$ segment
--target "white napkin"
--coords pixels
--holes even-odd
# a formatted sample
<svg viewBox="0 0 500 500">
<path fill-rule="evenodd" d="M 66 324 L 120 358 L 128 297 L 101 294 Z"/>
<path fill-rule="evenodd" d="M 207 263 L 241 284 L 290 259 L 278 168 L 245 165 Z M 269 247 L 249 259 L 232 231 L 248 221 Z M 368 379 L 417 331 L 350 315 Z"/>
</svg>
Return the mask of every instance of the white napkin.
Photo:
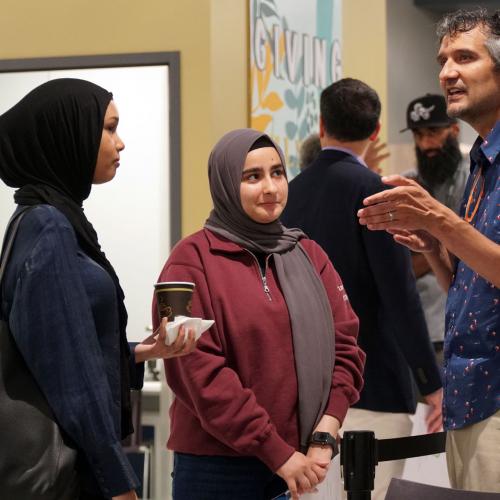
<svg viewBox="0 0 500 500">
<path fill-rule="evenodd" d="M 175 317 L 173 321 L 169 322 L 168 321 L 165 341 L 166 345 L 170 345 L 175 342 L 178 335 L 180 326 L 184 325 L 185 330 L 190 329 L 194 331 L 195 339 L 198 340 L 202 334 L 214 324 L 214 320 L 204 320 L 200 318 L 193 318 L 180 315 Z"/>
</svg>

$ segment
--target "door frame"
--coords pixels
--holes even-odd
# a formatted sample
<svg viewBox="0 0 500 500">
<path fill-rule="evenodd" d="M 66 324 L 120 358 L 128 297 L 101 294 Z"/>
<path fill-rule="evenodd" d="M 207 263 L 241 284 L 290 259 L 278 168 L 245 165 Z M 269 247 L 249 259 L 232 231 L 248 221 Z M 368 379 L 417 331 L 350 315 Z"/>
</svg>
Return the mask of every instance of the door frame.
<svg viewBox="0 0 500 500">
<path fill-rule="evenodd" d="M 157 52 L 91 55 L 38 58 L 12 59 L 0 60 L 0 73 L 38 71 L 103 68 L 141 66 L 167 65 L 169 69 L 168 73 L 169 131 L 169 177 L 170 243 L 171 248 L 180 240 L 182 223 L 181 204 L 181 124 L 180 101 L 180 54 L 177 50 L 168 52 Z"/>
</svg>

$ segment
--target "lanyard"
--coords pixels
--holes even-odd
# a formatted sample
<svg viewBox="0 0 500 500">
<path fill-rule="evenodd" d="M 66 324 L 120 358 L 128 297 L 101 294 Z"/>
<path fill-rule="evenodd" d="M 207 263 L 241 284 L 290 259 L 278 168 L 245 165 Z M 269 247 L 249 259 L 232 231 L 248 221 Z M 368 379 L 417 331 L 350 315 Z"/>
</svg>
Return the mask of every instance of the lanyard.
<svg viewBox="0 0 500 500">
<path fill-rule="evenodd" d="M 475 176 L 465 209 L 464 220 L 470 223 L 472 222 L 477 212 L 482 198 L 484 194 L 485 179 L 482 173 L 482 167 L 479 167 Z M 480 190 L 478 185 L 480 181 Z M 470 212 L 472 208 L 472 212 Z"/>
</svg>

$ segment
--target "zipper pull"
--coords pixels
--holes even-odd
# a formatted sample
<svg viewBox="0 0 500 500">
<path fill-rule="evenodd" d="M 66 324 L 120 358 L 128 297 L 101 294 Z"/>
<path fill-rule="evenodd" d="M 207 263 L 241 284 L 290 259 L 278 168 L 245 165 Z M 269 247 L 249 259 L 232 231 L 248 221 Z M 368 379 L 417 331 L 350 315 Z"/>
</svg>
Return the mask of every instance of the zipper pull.
<svg viewBox="0 0 500 500">
<path fill-rule="evenodd" d="M 272 299 L 271 297 L 269 288 L 267 284 L 267 279 L 265 275 L 263 275 L 262 278 L 263 285 L 264 289 L 264 291 L 267 295 L 269 300 L 271 301 Z"/>
</svg>

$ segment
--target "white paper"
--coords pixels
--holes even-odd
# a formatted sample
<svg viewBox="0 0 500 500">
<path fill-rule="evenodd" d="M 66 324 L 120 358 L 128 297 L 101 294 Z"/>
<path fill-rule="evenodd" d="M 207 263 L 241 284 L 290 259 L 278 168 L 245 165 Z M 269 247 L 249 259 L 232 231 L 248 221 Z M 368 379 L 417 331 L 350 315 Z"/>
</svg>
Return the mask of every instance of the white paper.
<svg viewBox="0 0 500 500">
<path fill-rule="evenodd" d="M 172 322 L 168 322 L 166 330 L 166 337 L 165 341 L 166 345 L 171 345 L 176 339 L 179 333 L 180 326 L 184 325 L 185 330 L 189 329 L 194 331 L 195 340 L 198 340 L 202 334 L 210 328 L 214 324 L 214 320 L 204 320 L 200 318 L 194 318 L 183 316 L 176 316 Z"/>
<path fill-rule="evenodd" d="M 440 454 L 430 455 L 406 459 L 402 477 L 403 479 L 421 483 L 450 488 L 447 469 L 446 458 L 446 453 Z M 417 435 L 427 434 L 427 429 L 426 418 L 431 410 L 430 406 L 422 403 L 418 403 L 416 413 L 410 417 L 413 421 L 412 436 Z"/>
</svg>

